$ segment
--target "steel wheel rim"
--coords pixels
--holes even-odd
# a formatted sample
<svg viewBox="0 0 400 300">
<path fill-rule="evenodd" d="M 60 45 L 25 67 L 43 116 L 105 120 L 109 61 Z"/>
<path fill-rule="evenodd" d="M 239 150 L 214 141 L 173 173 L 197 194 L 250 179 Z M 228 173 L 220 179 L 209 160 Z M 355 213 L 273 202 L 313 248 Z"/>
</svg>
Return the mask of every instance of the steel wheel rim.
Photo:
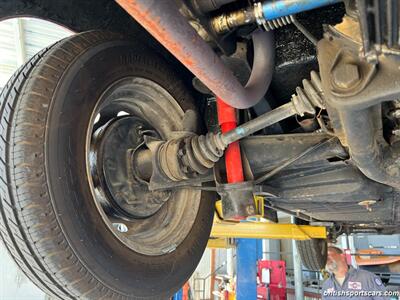
<svg viewBox="0 0 400 300">
<path fill-rule="evenodd" d="M 96 117 L 99 119 L 98 114 L 113 107 L 114 111 L 111 115 L 122 111 L 126 113 L 140 118 L 149 123 L 163 140 L 169 138 L 173 132 L 181 130 L 184 112 L 174 98 L 169 94 L 167 90 L 151 80 L 139 77 L 130 77 L 119 80 L 110 85 L 98 100 L 92 114 L 87 128 L 86 159 L 87 175 L 93 199 L 103 221 L 118 240 L 132 250 L 138 253 L 151 256 L 162 255 L 172 252 L 184 241 L 193 226 L 200 204 L 200 192 L 184 189 L 173 192 L 170 199 L 152 216 L 139 219 L 110 215 L 104 208 L 102 202 L 107 195 L 93 176 L 92 172 L 93 164 L 90 156 L 93 139 Z"/>
</svg>

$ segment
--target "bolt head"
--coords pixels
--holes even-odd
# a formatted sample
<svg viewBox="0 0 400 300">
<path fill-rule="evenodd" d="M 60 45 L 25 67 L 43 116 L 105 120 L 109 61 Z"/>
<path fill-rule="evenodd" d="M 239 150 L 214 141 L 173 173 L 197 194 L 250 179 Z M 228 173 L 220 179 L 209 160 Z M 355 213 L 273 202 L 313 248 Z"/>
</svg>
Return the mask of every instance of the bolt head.
<svg viewBox="0 0 400 300">
<path fill-rule="evenodd" d="M 387 167 L 387 173 L 391 176 L 396 177 L 400 175 L 400 170 L 398 166 L 396 165 L 391 165 Z"/>
<path fill-rule="evenodd" d="M 253 205 L 249 205 L 246 207 L 246 211 L 249 216 L 250 214 L 250 216 L 255 214 L 255 210 Z"/>
<path fill-rule="evenodd" d="M 354 64 L 348 63 L 341 63 L 334 68 L 333 73 L 333 78 L 334 82 L 339 88 L 348 89 L 354 86 L 355 86 L 355 84 L 359 82 L 361 78 L 358 66 Z"/>
</svg>

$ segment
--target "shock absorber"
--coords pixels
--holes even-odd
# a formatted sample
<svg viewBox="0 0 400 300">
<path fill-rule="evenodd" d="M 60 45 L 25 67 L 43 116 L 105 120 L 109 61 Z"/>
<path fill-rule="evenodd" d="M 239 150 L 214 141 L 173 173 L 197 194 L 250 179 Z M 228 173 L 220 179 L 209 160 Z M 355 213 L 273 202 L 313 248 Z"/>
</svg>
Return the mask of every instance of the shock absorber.
<svg viewBox="0 0 400 300">
<path fill-rule="evenodd" d="M 234 183 L 244 181 L 241 153 L 239 141 L 237 141 L 230 144 L 227 148 L 225 152 L 225 160 L 227 179 L 228 183 Z M 236 114 L 236 109 L 230 106 L 224 102 L 219 98 L 217 98 L 217 106 L 218 120 L 222 133 L 225 133 L 235 129 L 237 127 Z"/>
<path fill-rule="evenodd" d="M 244 219 L 249 215 L 253 214 L 254 210 L 254 202 L 252 193 L 246 192 L 239 194 L 237 190 L 234 195 L 230 195 L 229 191 L 220 192 L 222 203 L 223 219 L 230 219 L 239 220 Z M 241 152 L 239 141 L 231 142 L 225 151 L 225 161 L 227 180 L 228 184 L 219 185 L 224 187 L 226 186 L 231 187 L 234 185 L 244 181 L 244 176 Z M 217 97 L 217 108 L 218 120 L 222 133 L 225 133 L 235 129 L 237 126 L 236 113 L 236 109 L 228 105 L 221 99 Z"/>
</svg>

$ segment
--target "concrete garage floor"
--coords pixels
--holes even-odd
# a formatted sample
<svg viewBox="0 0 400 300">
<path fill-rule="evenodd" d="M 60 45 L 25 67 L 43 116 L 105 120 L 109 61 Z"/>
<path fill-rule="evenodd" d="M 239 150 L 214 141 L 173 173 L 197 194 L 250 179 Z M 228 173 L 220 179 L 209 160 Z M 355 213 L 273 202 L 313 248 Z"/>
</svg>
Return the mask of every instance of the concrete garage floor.
<svg viewBox="0 0 400 300">
<path fill-rule="evenodd" d="M 28 279 L 17 267 L 10 257 L 2 243 L 0 243 L 0 299 L 5 300 L 51 300 L 47 296 Z"/>
</svg>

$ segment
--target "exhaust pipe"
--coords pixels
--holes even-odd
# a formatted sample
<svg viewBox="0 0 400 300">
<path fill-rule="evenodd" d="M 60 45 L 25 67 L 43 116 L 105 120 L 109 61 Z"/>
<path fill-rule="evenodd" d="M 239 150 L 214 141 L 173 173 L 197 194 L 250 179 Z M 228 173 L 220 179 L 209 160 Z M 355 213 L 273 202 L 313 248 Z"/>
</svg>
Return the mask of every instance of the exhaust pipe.
<svg viewBox="0 0 400 300">
<path fill-rule="evenodd" d="M 272 33 L 257 31 L 253 34 L 254 52 L 254 61 L 257 62 L 253 67 L 250 78 L 244 88 L 238 80 L 212 49 L 197 33 L 184 16 L 180 14 L 179 9 L 174 0 L 116 0 L 119 5 L 126 11 L 198 78 L 205 86 L 226 103 L 235 108 L 244 109 L 255 105 L 265 94 L 271 81 L 274 65 L 275 46 Z"/>
</svg>

